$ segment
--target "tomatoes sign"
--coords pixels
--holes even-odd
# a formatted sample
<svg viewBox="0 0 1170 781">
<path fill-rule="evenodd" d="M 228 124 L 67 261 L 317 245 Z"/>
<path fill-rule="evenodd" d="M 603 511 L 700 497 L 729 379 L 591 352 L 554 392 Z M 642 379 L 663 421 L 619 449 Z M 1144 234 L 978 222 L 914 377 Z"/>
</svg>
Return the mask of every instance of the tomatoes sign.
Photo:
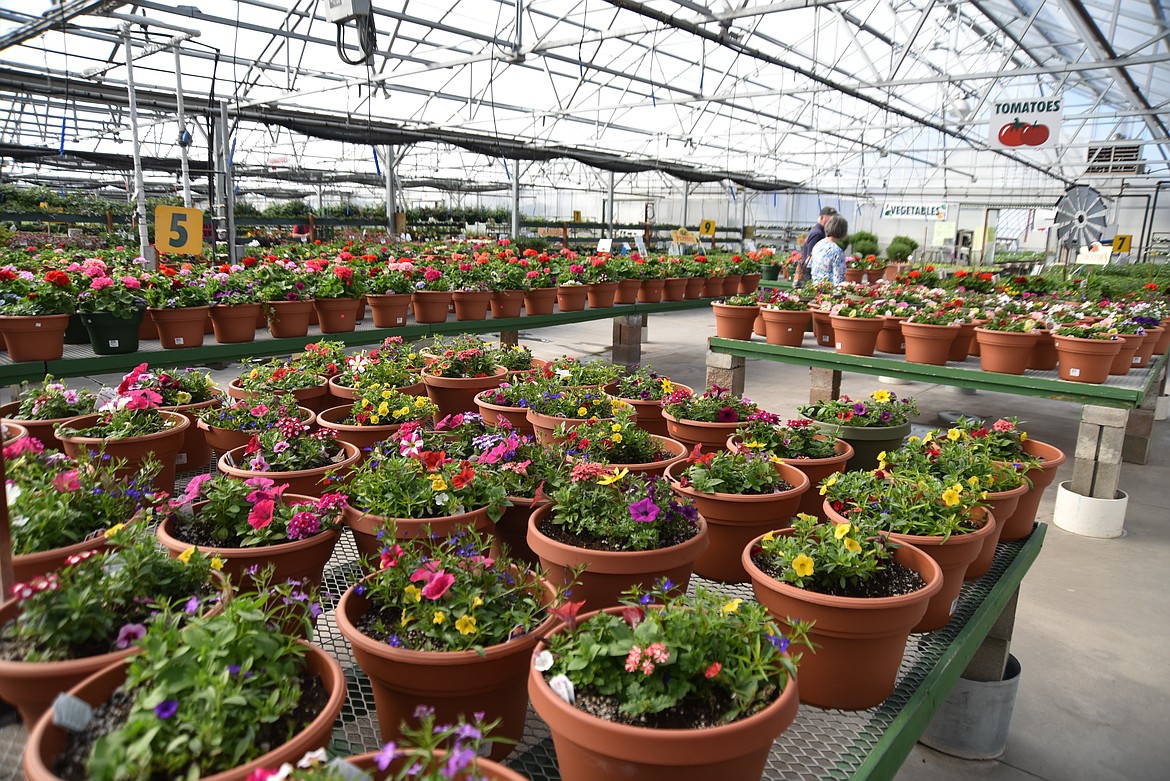
<svg viewBox="0 0 1170 781">
<path fill-rule="evenodd" d="M 990 143 L 993 148 L 1012 149 L 1043 148 L 1053 146 L 1058 139 L 1063 112 L 1063 101 L 1060 96 L 1022 99 L 1000 99 L 993 104 L 990 122 Z"/>
</svg>

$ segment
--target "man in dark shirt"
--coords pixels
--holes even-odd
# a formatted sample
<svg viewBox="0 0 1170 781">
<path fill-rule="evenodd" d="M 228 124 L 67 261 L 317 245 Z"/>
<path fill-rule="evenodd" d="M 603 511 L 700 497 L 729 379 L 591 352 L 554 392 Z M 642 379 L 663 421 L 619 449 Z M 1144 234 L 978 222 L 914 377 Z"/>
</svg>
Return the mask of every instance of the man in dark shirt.
<svg viewBox="0 0 1170 781">
<path fill-rule="evenodd" d="M 824 226 L 830 217 L 837 215 L 837 210 L 827 206 L 822 208 L 817 222 L 809 231 L 801 248 L 801 259 L 795 274 L 794 286 L 798 285 L 809 276 L 808 263 L 812 250 L 818 242 L 825 238 Z"/>
</svg>

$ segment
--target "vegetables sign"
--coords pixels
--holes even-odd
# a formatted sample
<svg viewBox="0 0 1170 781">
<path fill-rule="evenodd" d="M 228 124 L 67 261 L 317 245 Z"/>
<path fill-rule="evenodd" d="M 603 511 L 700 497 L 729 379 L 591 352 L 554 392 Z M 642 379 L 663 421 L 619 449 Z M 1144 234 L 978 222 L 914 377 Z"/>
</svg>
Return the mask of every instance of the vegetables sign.
<svg viewBox="0 0 1170 781">
<path fill-rule="evenodd" d="M 1063 112 L 1063 99 L 1059 96 L 1020 99 L 1000 99 L 993 104 L 990 121 L 990 145 L 994 148 L 1043 148 L 1053 146 L 1059 138 L 1059 133 Z"/>
</svg>

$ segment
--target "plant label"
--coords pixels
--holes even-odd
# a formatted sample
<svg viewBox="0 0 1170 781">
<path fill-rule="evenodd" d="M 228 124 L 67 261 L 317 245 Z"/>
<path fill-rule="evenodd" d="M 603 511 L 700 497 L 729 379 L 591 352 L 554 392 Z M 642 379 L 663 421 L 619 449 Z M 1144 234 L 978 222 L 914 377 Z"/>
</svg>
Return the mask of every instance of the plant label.
<svg viewBox="0 0 1170 781">
<path fill-rule="evenodd" d="M 118 348 L 120 344 L 120 340 L 112 339 L 108 341 L 108 346 L 111 348 Z"/>
<path fill-rule="evenodd" d="M 183 345 L 184 343 L 184 338 L 182 337 L 176 337 L 173 342 L 177 345 Z"/>
<path fill-rule="evenodd" d="M 1073 377 L 1080 377 L 1080 372 L 1079 368 L 1074 368 L 1069 369 L 1069 375 Z"/>
</svg>

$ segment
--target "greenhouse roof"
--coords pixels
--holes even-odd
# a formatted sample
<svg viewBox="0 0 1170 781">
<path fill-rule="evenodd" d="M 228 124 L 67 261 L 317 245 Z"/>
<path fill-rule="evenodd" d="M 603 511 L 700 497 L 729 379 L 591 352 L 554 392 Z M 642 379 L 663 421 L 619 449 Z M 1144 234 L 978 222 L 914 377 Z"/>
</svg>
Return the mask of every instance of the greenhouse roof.
<svg viewBox="0 0 1170 781">
<path fill-rule="evenodd" d="M 986 194 L 1002 191 L 1060 194 L 1069 183 L 1124 176 L 1132 185 L 1166 176 L 1170 154 L 1170 30 L 1161 0 L 520 0 L 373 0 L 376 37 L 366 64 L 346 65 L 322 0 L 192 0 L 191 4 L 81 0 L 25 0 L 0 6 L 0 97 L 6 109 L 0 141 L 26 149 L 24 165 L 68 167 L 86 155 L 128 155 L 126 41 L 133 51 L 145 156 L 178 159 L 174 103 L 180 77 L 187 113 L 215 117 L 223 103 L 234 126 L 233 165 L 253 173 L 327 170 L 377 176 L 372 145 L 397 144 L 400 176 L 497 187 L 511 179 L 519 159 L 524 183 L 552 185 L 580 178 L 574 163 L 623 173 L 653 171 L 691 182 L 728 181 L 753 189 L 898 194 Z M 1063 116 L 1054 144 L 1043 148 L 990 146 L 1001 120 L 990 120 L 993 105 L 1060 98 Z M 357 29 L 349 25 L 340 46 L 348 59 L 362 58 Z M 200 119 L 192 155 L 207 161 L 207 122 Z"/>
</svg>

